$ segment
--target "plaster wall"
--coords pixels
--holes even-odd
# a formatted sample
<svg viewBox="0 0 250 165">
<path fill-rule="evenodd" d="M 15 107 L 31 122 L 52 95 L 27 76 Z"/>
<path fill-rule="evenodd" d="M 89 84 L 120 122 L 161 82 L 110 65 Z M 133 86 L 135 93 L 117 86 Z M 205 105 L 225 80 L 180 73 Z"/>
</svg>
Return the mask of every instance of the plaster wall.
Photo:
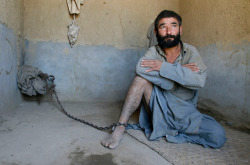
<svg viewBox="0 0 250 165">
<path fill-rule="evenodd" d="M 18 105 L 21 97 L 19 91 L 17 87 L 17 83 L 16 78 L 18 65 L 21 61 L 22 47 L 22 36 L 21 38 L 22 30 L 22 19 L 23 21 L 22 12 L 22 0 L 0 0 L 0 58 L 0 113 L 8 110 L 15 109 Z"/>
<path fill-rule="evenodd" d="M 110 45 L 119 49 L 135 48 L 140 47 L 147 47 L 147 36 L 146 38 L 147 31 L 150 25 L 154 20 L 158 13 L 164 9 L 170 9 L 179 12 L 179 0 L 125 0 L 85 0 L 83 6 L 82 4 L 80 14 L 76 16 L 76 22 L 80 27 L 79 35 L 77 44 L 82 45 Z M 56 0 L 58 1 L 46 0 L 41 1 L 39 0 L 24 0 L 24 35 L 27 40 L 32 41 L 43 41 L 64 42 L 68 42 L 67 35 L 68 26 L 73 18 L 68 11 L 66 0 Z"/>
<path fill-rule="evenodd" d="M 73 18 L 69 14 L 66 0 L 59 0 L 55 1 L 49 0 L 33 0 L 35 1 L 24 0 L 24 36 L 26 40 L 25 49 L 25 63 L 36 66 L 44 72 L 49 74 L 53 74 L 56 78 L 55 82 L 59 97 L 63 101 L 103 101 L 107 102 L 116 101 L 123 101 L 129 86 L 135 74 L 135 66 L 139 59 L 146 51 L 148 42 L 147 33 L 149 27 L 159 12 L 164 9 L 170 9 L 178 12 L 178 0 L 125 0 L 86 0 L 81 7 L 81 12 L 76 18 L 76 22 L 80 27 L 78 39 L 75 45 L 71 49 L 68 43 L 67 33 L 68 29 L 67 27 L 71 22 Z M 41 98 L 46 100 L 47 98 Z"/>
<path fill-rule="evenodd" d="M 250 59 L 249 55 L 250 49 L 250 18 L 249 10 L 250 4 L 250 0 L 205 0 L 201 1 L 195 0 L 181 0 L 179 7 L 180 13 L 183 18 L 183 40 L 198 47 L 199 51 L 202 56 L 204 61 L 208 68 L 208 72 L 206 85 L 200 92 L 200 98 L 199 107 L 201 108 L 208 109 L 225 117 L 228 123 L 235 126 L 239 125 L 243 126 L 250 127 L 250 101 L 249 97 L 250 89 L 250 75 L 249 77 Z"/>
<path fill-rule="evenodd" d="M 25 54 L 25 63 L 38 67 L 44 72 L 55 75 L 58 93 L 61 101 L 119 101 L 123 100 L 129 85 L 134 75 L 135 64 L 147 49 L 147 30 L 159 12 L 164 9 L 169 9 L 180 13 L 183 18 L 183 41 L 196 46 L 199 50 L 208 68 L 207 85 L 200 91 L 200 102 L 199 107 L 207 109 L 225 116 L 229 123 L 242 124 L 249 127 L 250 102 L 249 97 L 250 90 L 249 75 L 249 31 L 250 27 L 249 12 L 250 0 L 205 0 L 201 1 L 195 0 L 120 0 L 86 0 L 81 7 L 81 13 L 76 16 L 76 23 L 80 26 L 80 30 L 77 42 L 72 48 L 69 47 L 67 35 L 67 26 L 72 21 L 65 0 L 54 1 L 50 0 L 7 0 L 0 0 L 1 5 L 0 10 L 0 65 L 0 91 L 1 95 L 0 106 L 2 110 L 17 106 L 19 97 L 16 81 L 17 66 L 22 62 L 22 55 Z M 26 46 L 22 47 L 22 37 L 24 37 Z"/>
</svg>

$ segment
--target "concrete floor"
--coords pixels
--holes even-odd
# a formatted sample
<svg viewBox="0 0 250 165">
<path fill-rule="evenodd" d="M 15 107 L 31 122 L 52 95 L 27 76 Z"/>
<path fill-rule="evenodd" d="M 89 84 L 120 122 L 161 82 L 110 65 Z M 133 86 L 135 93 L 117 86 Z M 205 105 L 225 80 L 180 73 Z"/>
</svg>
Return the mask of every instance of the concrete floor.
<svg viewBox="0 0 250 165">
<path fill-rule="evenodd" d="M 51 103 L 42 103 L 40 104 L 34 102 L 30 103 L 23 103 L 17 110 L 0 115 L 0 164 L 3 165 L 64 165 L 114 165 L 118 164 L 125 165 L 135 165 L 170 164 L 169 162 L 146 146 L 142 144 L 127 134 L 126 133 L 119 147 L 113 150 L 102 147 L 100 141 L 110 133 L 101 131 L 100 131 L 68 118 L 58 110 L 56 106 Z M 118 117 L 121 105 L 121 103 L 103 104 L 105 103 L 65 103 L 64 106 L 69 112 L 76 116 L 96 123 L 101 126 L 105 126 L 104 123 L 108 123 L 112 124 Z M 106 109 L 108 110 L 106 114 Z"/>
<path fill-rule="evenodd" d="M 100 131 L 68 118 L 61 112 L 57 109 L 57 105 L 52 102 L 45 102 L 41 103 L 33 102 L 25 102 L 20 105 L 18 109 L 1 114 L 0 119 L 0 164 L 3 165 L 89 165 L 140 165 L 195 164 L 248 164 L 250 161 L 250 135 L 226 127 L 226 131 L 228 140 L 224 146 L 218 150 L 207 148 L 193 144 L 177 144 L 169 143 L 164 139 L 157 141 L 151 142 L 147 140 L 142 132 L 133 130 L 128 130 L 118 148 L 112 150 L 102 147 L 100 141 L 109 134 L 109 131 Z M 117 121 L 123 103 L 89 103 L 63 103 L 63 105 L 70 114 L 94 123 L 100 126 L 107 126 Z M 136 115 L 134 115 L 130 122 L 136 122 Z"/>
</svg>

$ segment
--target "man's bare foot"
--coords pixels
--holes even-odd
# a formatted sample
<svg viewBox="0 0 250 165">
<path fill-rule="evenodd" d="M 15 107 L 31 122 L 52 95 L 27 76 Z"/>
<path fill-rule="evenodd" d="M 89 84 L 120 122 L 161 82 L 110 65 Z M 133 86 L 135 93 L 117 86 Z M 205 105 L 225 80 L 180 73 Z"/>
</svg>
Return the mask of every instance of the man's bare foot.
<svg viewBox="0 0 250 165">
<path fill-rule="evenodd" d="M 123 126 L 117 126 L 113 132 L 107 137 L 101 141 L 102 145 L 105 147 L 112 149 L 117 147 L 123 136 L 124 130 L 125 132 L 125 127 Z"/>
</svg>

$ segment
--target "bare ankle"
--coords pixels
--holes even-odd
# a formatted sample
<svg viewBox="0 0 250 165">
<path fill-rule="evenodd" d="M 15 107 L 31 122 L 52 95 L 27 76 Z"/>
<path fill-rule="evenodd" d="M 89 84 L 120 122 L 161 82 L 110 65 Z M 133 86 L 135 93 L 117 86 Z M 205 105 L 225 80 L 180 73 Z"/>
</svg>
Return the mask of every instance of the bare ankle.
<svg viewBox="0 0 250 165">
<path fill-rule="evenodd" d="M 123 126 L 116 126 L 114 130 L 115 131 L 124 132 L 125 131 L 125 127 Z"/>
<path fill-rule="evenodd" d="M 119 144 L 123 136 L 124 130 L 125 132 L 125 128 L 122 124 L 121 126 L 116 126 L 114 130 L 111 135 L 110 135 L 101 141 L 101 142 L 103 146 L 111 149 L 116 148 Z"/>
<path fill-rule="evenodd" d="M 118 122 L 114 124 L 112 130 L 113 131 L 117 130 L 115 129 L 118 128 L 118 130 L 123 130 L 124 131 L 127 126 L 127 123 L 119 122 Z"/>
</svg>

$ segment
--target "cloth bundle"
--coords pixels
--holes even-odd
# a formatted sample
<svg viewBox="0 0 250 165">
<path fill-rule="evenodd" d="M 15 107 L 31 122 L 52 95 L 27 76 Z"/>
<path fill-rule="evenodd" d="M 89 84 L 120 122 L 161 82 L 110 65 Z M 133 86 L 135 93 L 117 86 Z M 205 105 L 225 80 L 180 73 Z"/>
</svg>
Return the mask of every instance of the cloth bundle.
<svg viewBox="0 0 250 165">
<path fill-rule="evenodd" d="M 75 19 L 75 14 L 79 14 L 80 12 L 80 6 L 83 4 L 84 0 L 67 0 L 68 7 L 70 15 L 71 14 L 73 14 L 73 20 L 70 24 L 69 26 L 68 24 L 68 33 L 67 33 L 69 41 L 71 48 L 76 43 L 79 32 L 80 27 L 76 24 Z"/>
<path fill-rule="evenodd" d="M 38 68 L 28 65 L 24 65 L 19 68 L 18 74 L 17 76 L 18 86 L 23 94 L 25 94 L 31 96 L 39 94 L 43 94 L 42 95 L 46 94 L 47 90 L 51 85 L 53 82 L 54 78 L 52 79 L 48 79 L 48 77 L 52 77 L 46 74 L 45 74 L 38 69 Z M 55 76 L 51 76 L 53 77 Z"/>
</svg>

